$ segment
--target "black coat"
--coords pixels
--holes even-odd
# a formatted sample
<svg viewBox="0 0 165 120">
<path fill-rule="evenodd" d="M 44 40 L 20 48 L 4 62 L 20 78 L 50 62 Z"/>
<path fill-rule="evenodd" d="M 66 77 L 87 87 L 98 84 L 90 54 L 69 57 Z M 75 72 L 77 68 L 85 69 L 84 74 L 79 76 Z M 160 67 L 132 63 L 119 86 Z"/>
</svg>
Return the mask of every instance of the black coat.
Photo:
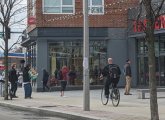
<svg viewBox="0 0 165 120">
<path fill-rule="evenodd" d="M 9 72 L 9 81 L 12 83 L 14 83 L 18 81 L 18 77 L 15 69 L 13 67 Z"/>
<path fill-rule="evenodd" d="M 129 63 L 126 63 L 125 68 L 125 74 L 126 76 L 130 76 L 131 77 L 132 76 L 131 67 Z"/>
<path fill-rule="evenodd" d="M 48 81 L 49 77 L 49 75 L 47 71 L 45 70 L 43 70 L 43 80 L 44 82 Z"/>
<path fill-rule="evenodd" d="M 29 72 L 30 68 L 26 67 L 25 67 L 23 71 L 23 82 L 30 82 L 30 77 Z"/>
<path fill-rule="evenodd" d="M 115 67 L 113 66 L 117 67 L 119 77 L 121 75 L 121 71 L 118 65 L 114 64 L 109 64 L 105 66 L 102 72 L 102 75 L 106 77 L 108 78 L 106 79 L 110 79 L 109 72 L 110 67 Z"/>
</svg>

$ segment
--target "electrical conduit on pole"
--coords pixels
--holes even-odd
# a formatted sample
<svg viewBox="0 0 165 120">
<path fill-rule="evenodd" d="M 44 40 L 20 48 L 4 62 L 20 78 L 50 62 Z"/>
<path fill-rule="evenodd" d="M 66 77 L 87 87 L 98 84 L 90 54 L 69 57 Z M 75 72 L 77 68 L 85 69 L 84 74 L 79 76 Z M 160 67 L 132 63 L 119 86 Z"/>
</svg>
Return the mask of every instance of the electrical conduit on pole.
<svg viewBox="0 0 165 120">
<path fill-rule="evenodd" d="M 83 43 L 83 110 L 85 111 L 89 111 L 90 109 L 90 91 L 89 86 L 90 88 L 89 83 L 89 33 L 88 18 L 88 0 L 83 0 L 83 10 L 84 18 L 83 16 L 84 21 L 83 40 L 84 38 Z"/>
</svg>

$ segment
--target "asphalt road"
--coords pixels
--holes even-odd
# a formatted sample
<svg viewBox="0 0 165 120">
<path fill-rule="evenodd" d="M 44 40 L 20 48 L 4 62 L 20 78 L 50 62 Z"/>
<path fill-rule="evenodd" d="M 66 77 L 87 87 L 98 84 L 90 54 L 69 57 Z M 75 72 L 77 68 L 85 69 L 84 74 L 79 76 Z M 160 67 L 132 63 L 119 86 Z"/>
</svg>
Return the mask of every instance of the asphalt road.
<svg viewBox="0 0 165 120">
<path fill-rule="evenodd" d="M 23 111 L 19 111 L 9 108 L 4 107 L 0 107 L 0 120 L 67 120 L 69 119 L 60 118 L 52 116 L 45 116 L 37 114 L 31 112 Z"/>
</svg>

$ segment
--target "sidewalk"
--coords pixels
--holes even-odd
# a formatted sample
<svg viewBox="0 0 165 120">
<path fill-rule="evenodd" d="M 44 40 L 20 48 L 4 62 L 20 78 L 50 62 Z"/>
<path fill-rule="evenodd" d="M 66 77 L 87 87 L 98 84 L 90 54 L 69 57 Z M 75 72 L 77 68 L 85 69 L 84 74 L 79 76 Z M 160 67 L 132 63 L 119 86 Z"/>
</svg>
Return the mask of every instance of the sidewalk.
<svg viewBox="0 0 165 120">
<path fill-rule="evenodd" d="M 2 96 L 1 98 L 0 96 L 0 105 L 3 106 L 13 107 L 22 110 L 27 110 L 36 112 L 44 114 L 56 115 L 62 117 L 68 118 L 69 119 L 71 118 L 77 120 L 77 119 L 82 120 L 150 120 L 150 110 L 149 99 L 137 99 L 136 90 L 137 89 L 132 89 L 131 92 L 134 95 L 125 96 L 124 93 L 124 89 L 120 89 L 121 98 L 120 103 L 118 107 L 113 107 L 111 101 L 109 101 L 108 105 L 105 106 L 101 104 L 100 95 L 101 90 L 91 90 L 90 93 L 90 111 L 83 111 L 83 91 L 66 91 L 65 93 L 66 97 L 60 97 L 60 95 L 59 91 L 53 92 L 33 92 L 32 95 L 33 99 L 24 99 L 24 92 L 22 88 L 18 88 L 17 94 L 20 98 L 15 98 L 12 100 L 3 100 Z M 163 93 L 158 93 L 159 99 L 158 97 L 159 109 L 159 114 L 160 120 L 165 120 L 165 94 Z"/>
</svg>

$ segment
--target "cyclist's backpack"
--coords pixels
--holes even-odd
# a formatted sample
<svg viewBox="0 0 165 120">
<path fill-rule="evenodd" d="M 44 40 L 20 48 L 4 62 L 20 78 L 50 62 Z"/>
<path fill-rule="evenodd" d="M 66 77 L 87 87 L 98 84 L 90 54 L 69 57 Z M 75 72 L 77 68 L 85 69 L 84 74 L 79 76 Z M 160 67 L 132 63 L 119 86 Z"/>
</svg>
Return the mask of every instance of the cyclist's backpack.
<svg viewBox="0 0 165 120">
<path fill-rule="evenodd" d="M 120 75 L 119 76 L 118 66 L 116 65 L 111 65 L 113 66 L 109 66 L 109 74 L 111 79 L 114 79 L 119 77 Z"/>
</svg>

